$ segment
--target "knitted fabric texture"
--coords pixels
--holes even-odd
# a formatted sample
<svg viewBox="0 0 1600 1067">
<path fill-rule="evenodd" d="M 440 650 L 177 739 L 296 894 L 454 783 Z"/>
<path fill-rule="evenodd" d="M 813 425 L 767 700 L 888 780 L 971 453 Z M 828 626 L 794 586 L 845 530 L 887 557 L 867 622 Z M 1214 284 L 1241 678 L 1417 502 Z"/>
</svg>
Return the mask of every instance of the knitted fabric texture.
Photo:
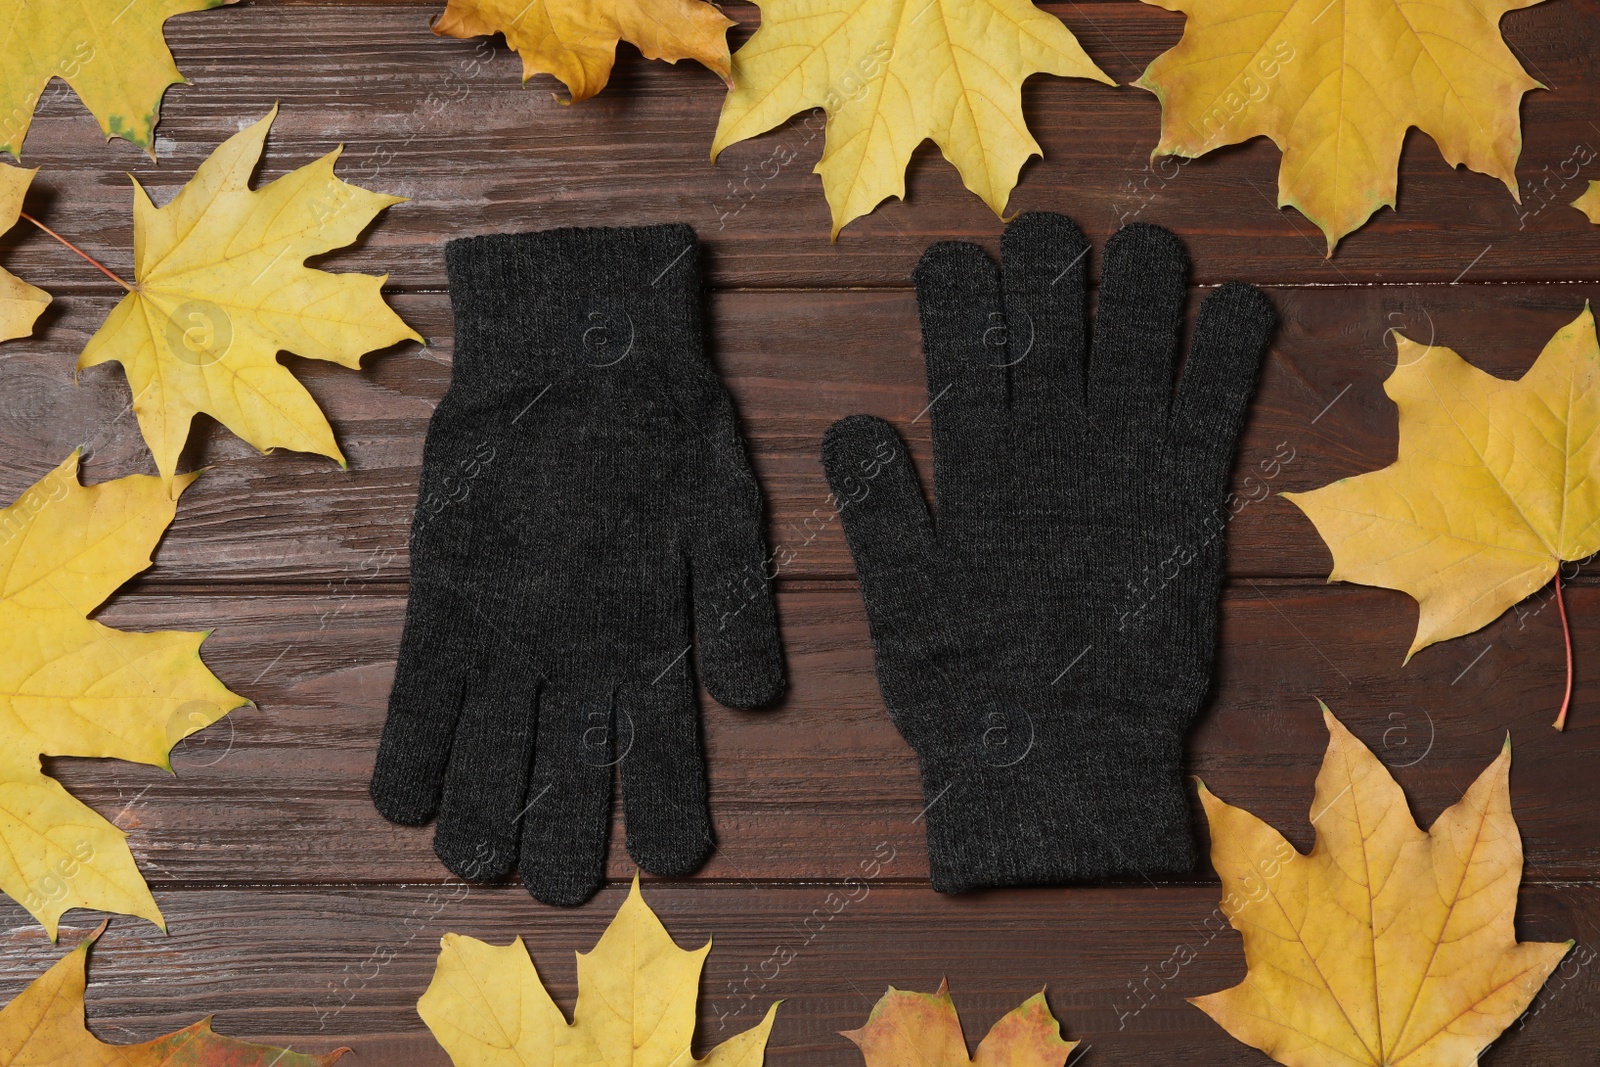
<svg viewBox="0 0 1600 1067">
<path fill-rule="evenodd" d="M 920 760 L 933 886 L 941 892 L 1189 872 L 1195 859 L 1180 771 L 1184 738 L 1207 693 L 1215 642 L 1230 468 L 1261 357 L 1277 318 L 1268 299 L 1253 287 L 1230 282 L 1204 300 L 1176 391 L 1176 359 L 1186 293 L 1187 256 L 1173 234 L 1145 223 L 1127 226 L 1108 241 L 1092 341 L 1085 306 L 1089 244 L 1067 217 L 1039 212 L 1018 217 L 1005 231 L 999 269 L 977 245 L 949 242 L 930 246 L 915 271 L 932 423 L 936 512 L 931 517 L 906 449 L 889 423 L 863 415 L 841 420 L 824 437 L 823 461 L 861 581 L 884 699 L 895 723 Z"/>
<path fill-rule="evenodd" d="M 393 822 L 416 826 L 436 817 L 435 850 L 451 872 L 474 882 L 501 878 L 515 864 L 534 897 L 551 904 L 581 905 L 604 880 L 615 775 L 622 784 L 628 851 L 641 868 L 664 876 L 697 870 L 713 847 L 692 667 L 719 702 L 740 708 L 771 702 L 784 690 L 781 654 L 762 532 L 761 501 L 726 390 L 702 351 L 700 255 L 690 227 L 670 225 L 635 229 L 571 229 L 455 240 L 445 248 L 457 336 L 450 387 L 430 420 L 411 540 L 411 591 L 390 705 L 370 789 L 378 810 Z"/>
</svg>

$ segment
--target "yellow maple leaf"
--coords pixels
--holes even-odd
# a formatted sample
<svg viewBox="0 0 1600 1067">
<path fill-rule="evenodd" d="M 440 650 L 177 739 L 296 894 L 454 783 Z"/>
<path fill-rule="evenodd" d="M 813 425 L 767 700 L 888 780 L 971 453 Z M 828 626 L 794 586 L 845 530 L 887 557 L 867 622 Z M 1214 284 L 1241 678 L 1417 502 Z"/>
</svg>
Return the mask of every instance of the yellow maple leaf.
<svg viewBox="0 0 1600 1067">
<path fill-rule="evenodd" d="M 140 916 L 164 927 L 163 919 L 125 843 L 125 833 L 68 794 L 61 785 L 41 772 L 40 754 L 124 759 L 170 770 L 169 751 L 174 744 L 248 702 L 229 691 L 199 660 L 204 632 L 129 633 L 86 618 L 119 586 L 150 565 L 152 551 L 175 513 L 176 501 L 154 476 L 131 476 L 85 488 L 78 482 L 76 452 L 0 513 L 0 816 L 0 890 L 18 900 L 55 938 L 60 916 L 71 908 L 85 907 Z M 180 494 L 197 475 L 177 479 Z"/>
<path fill-rule="evenodd" d="M 935 995 L 899 990 L 892 987 L 875 1005 L 864 1028 L 840 1033 L 858 1046 L 868 1067 L 1061 1067 L 1078 1043 L 1062 1040 L 1058 1022 L 1051 1013 L 1041 990 L 995 1023 L 969 1058 L 964 1034 L 945 981 Z"/>
<path fill-rule="evenodd" d="M 278 447 L 326 455 L 345 465 L 329 424 L 309 393 L 277 359 L 281 351 L 357 368 L 364 353 L 407 339 L 422 340 L 383 301 L 380 288 L 388 276 L 328 273 L 303 266 L 305 259 L 351 243 L 382 209 L 405 199 L 371 192 L 341 181 L 333 173 L 339 149 L 254 191 L 248 186 L 277 107 L 263 119 L 225 141 L 170 203 L 157 209 L 137 181 L 134 185 L 135 284 L 89 342 L 78 362 L 79 369 L 115 360 L 124 366 L 133 394 L 133 409 L 162 476 L 170 486 L 195 413 L 204 411 L 263 452 Z"/>
<path fill-rule="evenodd" d="M 1573 943 L 1517 943 L 1513 927 L 1523 854 L 1509 799 L 1510 741 L 1455 805 L 1444 811 L 1426 834 L 1414 823 L 1401 789 L 1383 765 L 1322 706 L 1330 738 L 1311 805 L 1317 841 L 1309 855 L 1300 854 L 1271 826 L 1199 789 L 1211 830 L 1213 864 L 1223 880 L 1223 910 L 1243 937 L 1248 974 L 1238 986 L 1191 1000 L 1234 1036 L 1288 1067 L 1472 1067 L 1488 1044 L 1521 1014 Z"/>
<path fill-rule="evenodd" d="M 760 1067 L 777 1007 L 774 1003 L 760 1023 L 720 1044 L 701 1061 L 691 1055 L 700 973 L 711 942 L 694 951 L 680 950 L 641 896 L 637 874 L 630 893 L 592 952 L 577 954 L 578 997 L 571 1025 L 549 997 L 520 938 L 501 948 L 453 932 L 444 936 L 432 983 L 418 1002 L 418 1012 L 457 1067 L 576 1067 L 599 1064 L 615 1067 Z"/>
<path fill-rule="evenodd" d="M 0 53 L 7 57 L 0 74 L 0 150 L 18 157 L 32 120 L 34 107 L 53 76 L 65 80 L 94 115 L 107 138 L 122 137 L 153 155 L 153 136 L 162 97 L 169 86 L 184 81 L 162 36 L 165 22 L 174 15 L 232 4 L 235 0 L 77 0 L 0 0 Z"/>
<path fill-rule="evenodd" d="M 1589 219 L 1591 223 L 1600 224 L 1600 181 L 1591 181 L 1589 181 L 1585 192 L 1572 202 L 1572 206 L 1583 212 Z"/>
<path fill-rule="evenodd" d="M 1162 104 L 1162 134 L 1153 154 L 1192 157 L 1261 135 L 1269 136 L 1284 154 L 1279 175 L 1279 207 L 1294 207 L 1324 231 L 1330 257 L 1339 239 L 1361 226 L 1381 206 L 1395 207 L 1398 159 L 1407 130 L 1414 125 L 1433 138 L 1448 163 L 1498 177 L 1518 199 L 1515 166 L 1522 146 L 1518 111 L 1523 93 L 1542 86 L 1525 73 L 1499 35 L 1499 21 L 1505 12 L 1530 6 L 1538 0 L 1144 0 L 1188 17 L 1180 43 L 1153 61 L 1136 84 L 1157 94 Z"/>
<path fill-rule="evenodd" d="M 1283 494 L 1309 517 L 1335 557 L 1330 578 L 1405 591 L 1419 602 L 1419 623 L 1407 657 L 1430 644 L 1479 629 L 1552 579 L 1562 561 L 1582 559 L 1600 550 L 1600 356 L 1593 317 L 1588 308 L 1553 336 L 1529 371 L 1518 381 L 1504 381 L 1473 367 L 1448 348 L 1418 344 L 1396 333 L 1397 365 L 1384 387 L 1399 410 L 1399 457 L 1391 466 L 1307 492 Z"/>
<path fill-rule="evenodd" d="M 29 335 L 37 318 L 50 302 L 50 295 L 0 268 L 0 341 L 12 339 Z M 17 224 L 26 192 L 37 171 L 18 168 L 0 162 L 0 234 Z"/>
<path fill-rule="evenodd" d="M 1116 84 L 1094 64 L 1062 21 L 1025 0 L 759 0 L 761 27 L 733 57 L 733 88 L 726 98 L 712 148 L 713 161 L 725 147 L 769 130 L 799 111 L 822 107 L 827 115 L 824 151 L 816 167 L 832 211 L 832 235 L 889 197 L 905 197 L 904 172 L 914 150 L 930 137 L 961 174 L 965 186 L 1002 216 L 1022 163 L 1043 151 L 1027 130 L 1021 107 L 1022 84 L 1028 76 L 1040 72 Z"/>
<path fill-rule="evenodd" d="M 309 1055 L 225 1037 L 212 1032 L 209 1017 L 178 1031 L 133 1046 L 105 1044 L 88 1031 L 85 1021 L 86 962 L 89 948 L 105 930 L 104 924 L 34 981 L 0 1011 L 0 1061 L 10 1067 L 172 1067 L 183 1064 L 241 1067 L 329 1067 L 349 1049 L 340 1049 L 324 1055 Z"/>
<path fill-rule="evenodd" d="M 450 0 L 445 10 L 433 24 L 434 33 L 459 39 L 503 33 L 509 45 L 522 56 L 524 81 L 539 73 L 553 75 L 566 85 L 573 103 L 589 98 L 604 89 L 613 65 L 619 39 L 636 46 L 644 57 L 674 63 L 681 59 L 697 60 L 731 85 L 730 60 L 725 31 L 735 23 L 703 0 Z"/>
</svg>

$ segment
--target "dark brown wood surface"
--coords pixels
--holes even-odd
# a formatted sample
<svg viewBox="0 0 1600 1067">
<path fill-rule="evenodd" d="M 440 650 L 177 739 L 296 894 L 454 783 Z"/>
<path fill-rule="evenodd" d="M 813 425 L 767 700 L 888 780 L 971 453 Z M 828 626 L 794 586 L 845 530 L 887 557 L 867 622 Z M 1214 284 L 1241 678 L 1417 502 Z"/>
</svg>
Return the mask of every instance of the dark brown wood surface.
<svg viewBox="0 0 1600 1067">
<path fill-rule="evenodd" d="M 647 897 L 684 946 L 716 936 L 703 987 L 700 1053 L 783 1000 L 768 1052 L 772 1067 L 861 1063 L 839 1030 L 858 1026 L 886 986 L 930 990 L 947 976 L 971 1040 L 1039 987 L 1093 1065 L 1262 1065 L 1267 1058 L 1232 1040 L 1183 998 L 1231 985 L 1244 972 L 1237 935 L 1207 928 L 1220 893 L 1209 866 L 1184 880 L 942 897 L 928 889 L 915 761 L 884 715 L 854 575 L 816 463 L 817 439 L 835 417 L 868 410 L 899 423 L 925 476 L 930 458 L 910 268 L 927 242 L 956 235 L 996 247 L 1000 225 L 929 146 L 912 163 L 907 203 L 891 202 L 829 242 L 827 208 L 812 172 L 822 135 L 801 120 L 707 161 L 721 90 L 705 70 L 646 63 L 626 47 L 610 89 L 580 106 L 562 107 L 548 78 L 524 85 L 504 44 L 438 40 L 427 29 L 438 3 L 246 2 L 169 23 L 174 52 L 192 83 L 168 94 L 155 164 L 122 142 L 104 145 L 91 117 L 59 82 L 44 97 L 22 161 L 42 168 L 27 207 L 118 270 L 130 265 L 129 171 L 163 202 L 222 138 L 281 103 L 261 178 L 280 174 L 343 142 L 345 178 L 409 198 L 325 267 L 388 273 L 392 303 L 428 340 L 372 356 L 360 373 L 288 358 L 332 419 L 351 469 L 292 453 L 263 456 L 206 422 L 185 462 L 212 468 L 187 494 L 153 568 L 119 594 L 99 618 L 132 629 L 215 628 L 204 658 L 227 683 L 256 701 L 175 749 L 175 774 L 109 761 L 46 759 L 47 770 L 123 829 L 169 920 L 170 934 L 118 917 L 91 964 L 90 1025 L 109 1041 L 139 1040 L 215 1012 L 219 1031 L 311 1051 L 353 1044 L 363 1065 L 447 1064 L 414 1011 L 445 930 L 502 942 L 520 934 L 565 1009 L 576 994 L 571 952 L 591 946 L 622 898 L 632 867 L 614 834 L 608 888 L 572 912 L 537 905 L 517 884 L 466 888 L 434 860 L 429 831 L 393 827 L 375 815 L 365 791 L 394 665 L 407 581 L 406 540 L 426 422 L 450 375 L 451 328 L 441 246 L 450 236 L 567 224 L 690 221 L 709 246 L 714 359 L 733 390 L 770 507 L 771 537 L 796 551 L 779 584 L 792 690 L 776 709 L 738 713 L 703 699 L 719 848 L 697 878 L 646 882 Z M 1600 583 L 1583 576 L 1568 588 L 1579 676 L 1569 731 L 1549 730 L 1564 678 L 1559 622 L 1547 590 L 1484 630 L 1401 661 L 1417 612 L 1402 594 L 1323 583 L 1331 559 L 1309 523 L 1277 495 L 1379 467 L 1395 458 L 1394 408 L 1383 393 L 1396 331 L 1440 343 L 1504 378 L 1523 373 L 1550 335 L 1600 295 L 1600 232 L 1567 205 L 1600 170 L 1569 163 L 1600 141 L 1595 0 L 1555 0 L 1505 18 L 1506 39 L 1546 90 L 1525 101 L 1520 207 L 1494 179 L 1445 166 L 1429 138 L 1413 132 L 1402 160 L 1400 200 L 1325 259 L 1322 238 L 1302 216 L 1275 208 L 1276 149 L 1260 141 L 1181 166 L 1148 166 L 1160 109 L 1146 92 L 1042 77 L 1028 83 L 1024 106 L 1046 158 L 1028 164 L 1010 206 L 1069 212 L 1098 243 L 1133 217 L 1171 226 L 1189 242 L 1197 288 L 1238 277 L 1268 287 L 1283 319 L 1241 449 L 1236 488 L 1250 500 L 1232 526 L 1215 695 L 1189 746 L 1189 770 L 1309 848 L 1311 789 L 1325 738 L 1315 701 L 1323 698 L 1396 774 L 1424 825 L 1455 799 L 1511 734 L 1513 803 L 1527 853 L 1519 935 L 1579 943 L 1527 1015 L 1482 1060 L 1497 1067 L 1592 1065 L 1600 1038 L 1600 810 Z M 26 225 L 0 238 L 0 263 L 57 295 L 35 338 L 0 347 L 0 499 L 9 500 L 79 445 L 92 481 L 151 468 L 115 366 L 73 375 L 72 362 L 117 297 L 108 280 Z M 1050 3 L 1112 77 L 1125 84 L 1181 33 L 1181 18 L 1138 2 Z M 14 902 L 0 899 L 0 999 L 13 996 L 60 952 Z M 883 849 L 895 857 L 865 887 L 846 880 Z M 100 921 L 82 912 L 67 916 L 63 949 Z M 771 178 L 759 166 L 782 143 L 797 157 Z M 741 39 L 757 22 L 753 6 L 732 4 Z M 1294 458 L 1270 477 L 1262 462 L 1287 448 Z"/>
</svg>

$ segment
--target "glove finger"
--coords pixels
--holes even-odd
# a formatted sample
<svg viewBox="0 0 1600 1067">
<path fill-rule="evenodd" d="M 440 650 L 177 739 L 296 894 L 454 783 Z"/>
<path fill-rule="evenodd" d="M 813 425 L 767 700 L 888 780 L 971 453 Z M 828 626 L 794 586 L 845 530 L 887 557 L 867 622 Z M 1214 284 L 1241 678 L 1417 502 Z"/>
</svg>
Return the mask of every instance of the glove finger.
<svg viewBox="0 0 1600 1067">
<path fill-rule="evenodd" d="M 450 756 L 434 839 L 435 852 L 451 872 L 467 881 L 480 882 L 500 878 L 514 866 L 517 853 L 517 828 L 524 804 L 536 734 L 535 710 L 538 688 L 538 673 L 520 657 L 493 662 L 469 673 L 459 722 Z"/>
<path fill-rule="evenodd" d="M 521 878 L 532 895 L 545 904 L 574 907 L 586 902 L 603 883 L 610 831 L 614 751 L 613 693 L 608 690 L 581 690 L 549 681 L 540 688 L 538 703 L 538 731 L 533 770 L 523 810 L 519 868 Z"/>
<path fill-rule="evenodd" d="M 414 580 L 407 612 L 388 711 L 369 788 L 375 807 L 384 818 L 403 825 L 421 825 L 433 818 L 437 810 L 460 710 L 471 656 L 465 636 L 457 625 L 451 594 Z"/>
<path fill-rule="evenodd" d="M 699 424 L 709 439 L 689 449 L 690 457 L 685 474 L 687 511 L 683 518 L 701 671 L 708 690 L 723 705 L 744 708 L 771 703 L 782 694 L 785 684 L 781 645 L 771 580 L 775 573 L 764 541 L 761 493 L 737 433 L 730 408 L 724 405 L 725 419 Z M 711 383 L 721 393 L 721 382 Z"/>
<path fill-rule="evenodd" d="M 1227 483 L 1237 442 L 1256 384 L 1263 355 L 1278 319 L 1270 299 L 1261 290 L 1243 283 L 1229 282 L 1208 296 L 1200 308 L 1190 353 L 1179 388 L 1170 433 L 1172 447 L 1179 458 L 1189 460 L 1205 472 L 1207 489 L 1220 493 Z"/>
<path fill-rule="evenodd" d="M 935 490 L 940 521 L 958 524 L 962 511 L 983 508 L 985 491 L 993 486 L 993 465 L 1008 436 L 1007 387 L 1010 330 L 1002 302 L 999 271 L 981 248 L 970 243 L 940 242 L 925 251 L 914 273 L 927 373 L 929 403 L 926 411 L 933 429 Z"/>
<path fill-rule="evenodd" d="M 916 472 L 909 455 L 894 428 L 882 419 L 862 414 L 839 420 L 826 432 L 822 445 L 822 464 L 862 585 L 876 596 L 880 591 L 891 598 L 900 591 L 899 577 L 923 570 L 925 558 L 934 544 L 934 532 Z"/>
<path fill-rule="evenodd" d="M 706 773 L 699 732 L 699 721 L 687 655 L 654 681 L 625 686 L 619 693 L 616 715 L 615 759 L 620 768 L 628 852 L 643 870 L 662 876 L 684 876 L 699 869 L 715 847 L 707 797 Z"/>
<path fill-rule="evenodd" d="M 1179 240 L 1169 231 L 1145 222 L 1125 226 L 1110 238 L 1106 246 L 1088 377 L 1088 401 L 1100 427 L 1133 435 L 1164 434 L 1173 388 L 1174 368 L 1186 294 L 1187 257 Z"/>
<path fill-rule="evenodd" d="M 1015 414 L 1059 418 L 1069 402 L 1081 404 L 1084 392 L 1086 282 L 1090 243 L 1067 216 L 1046 212 L 1031 212 L 1019 216 L 1006 228 L 1002 241 L 1002 267 L 1005 306 L 1009 321 L 1010 407 Z"/>
</svg>

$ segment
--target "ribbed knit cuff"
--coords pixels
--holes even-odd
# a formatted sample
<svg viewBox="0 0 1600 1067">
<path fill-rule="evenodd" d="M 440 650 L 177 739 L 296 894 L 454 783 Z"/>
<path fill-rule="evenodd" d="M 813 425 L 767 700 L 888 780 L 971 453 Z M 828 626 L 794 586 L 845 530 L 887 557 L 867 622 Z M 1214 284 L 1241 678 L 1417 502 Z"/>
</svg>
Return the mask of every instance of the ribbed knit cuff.
<svg viewBox="0 0 1600 1067">
<path fill-rule="evenodd" d="M 456 239 L 446 245 L 445 256 L 456 329 L 456 348 L 452 382 L 470 390 L 494 389 L 530 366 L 555 367 L 575 360 L 596 368 L 619 365 L 631 356 L 652 355 L 701 335 L 701 285 L 698 244 L 693 228 L 683 224 L 622 228 L 572 228 Z"/>
<path fill-rule="evenodd" d="M 1190 873 L 1196 858 L 1181 770 L 1182 737 L 1167 729 L 1090 728 L 1046 738 L 1041 730 L 1027 745 L 1013 741 L 987 758 L 966 761 L 962 767 L 924 767 L 925 813 L 933 888 L 942 893 L 1008 886 L 1049 885 L 1117 879 L 1144 879 Z"/>
</svg>

